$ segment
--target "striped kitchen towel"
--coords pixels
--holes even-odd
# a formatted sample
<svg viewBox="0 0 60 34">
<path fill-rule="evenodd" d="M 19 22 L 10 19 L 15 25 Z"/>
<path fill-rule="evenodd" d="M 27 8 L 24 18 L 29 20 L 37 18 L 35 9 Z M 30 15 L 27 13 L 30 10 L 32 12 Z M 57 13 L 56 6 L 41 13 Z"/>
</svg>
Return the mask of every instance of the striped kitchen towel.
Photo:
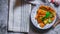
<svg viewBox="0 0 60 34">
<path fill-rule="evenodd" d="M 30 19 L 29 18 L 31 10 L 31 4 L 27 4 L 25 3 L 22 5 L 18 6 L 13 9 L 15 2 L 14 0 L 10 0 L 10 4 L 9 11 L 9 18 L 8 27 L 8 31 L 21 32 L 29 32 L 29 23 Z"/>
</svg>

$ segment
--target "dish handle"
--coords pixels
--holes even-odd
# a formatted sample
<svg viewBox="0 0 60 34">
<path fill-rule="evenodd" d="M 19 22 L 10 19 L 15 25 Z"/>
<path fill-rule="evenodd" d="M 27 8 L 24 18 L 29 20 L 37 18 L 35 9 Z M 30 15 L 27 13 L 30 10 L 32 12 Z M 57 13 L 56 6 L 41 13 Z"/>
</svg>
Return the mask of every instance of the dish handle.
<svg viewBox="0 0 60 34">
<path fill-rule="evenodd" d="M 59 20 L 57 20 L 55 24 L 53 24 L 54 29 L 59 23 L 60 25 L 60 18 Z"/>
</svg>

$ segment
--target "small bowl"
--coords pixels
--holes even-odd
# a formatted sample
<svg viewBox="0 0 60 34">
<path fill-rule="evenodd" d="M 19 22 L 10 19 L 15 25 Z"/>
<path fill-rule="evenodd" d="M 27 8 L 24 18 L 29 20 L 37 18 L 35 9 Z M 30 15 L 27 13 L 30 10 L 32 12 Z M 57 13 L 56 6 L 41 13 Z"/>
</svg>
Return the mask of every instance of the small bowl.
<svg viewBox="0 0 60 34">
<path fill-rule="evenodd" d="M 53 22 L 44 26 L 43 28 L 40 27 L 36 19 L 35 18 L 35 17 L 37 13 L 37 11 L 41 5 L 42 4 L 38 5 L 32 9 L 31 16 L 31 20 L 34 26 L 40 29 L 49 29 L 51 26 L 52 28 L 52 26 L 55 22 L 57 17 L 55 15 L 55 18 Z M 46 6 L 47 6 L 49 5 L 43 4 Z M 54 7 L 53 9 L 55 10 Z"/>
</svg>

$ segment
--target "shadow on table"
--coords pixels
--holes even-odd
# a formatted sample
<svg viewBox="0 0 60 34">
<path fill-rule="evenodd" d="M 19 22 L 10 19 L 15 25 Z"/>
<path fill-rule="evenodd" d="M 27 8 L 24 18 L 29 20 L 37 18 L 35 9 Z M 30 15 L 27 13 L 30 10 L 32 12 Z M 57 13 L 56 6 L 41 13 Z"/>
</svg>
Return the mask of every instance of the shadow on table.
<svg viewBox="0 0 60 34">
<path fill-rule="evenodd" d="M 24 6 L 22 5 L 28 4 L 23 0 L 16 0 L 14 7 L 15 8 L 19 6 Z"/>
</svg>

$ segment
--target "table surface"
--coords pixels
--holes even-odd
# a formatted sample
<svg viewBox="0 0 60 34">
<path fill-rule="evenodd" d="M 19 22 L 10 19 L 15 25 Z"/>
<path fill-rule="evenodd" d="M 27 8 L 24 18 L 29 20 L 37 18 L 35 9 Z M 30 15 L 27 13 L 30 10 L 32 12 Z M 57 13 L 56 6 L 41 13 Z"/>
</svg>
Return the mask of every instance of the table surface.
<svg viewBox="0 0 60 34">
<path fill-rule="evenodd" d="M 7 25 L 8 13 L 8 0 L 0 0 L 0 34 L 23 34 L 25 33 L 20 33 L 8 32 L 7 29 Z M 31 26 L 33 25 L 30 25 L 30 32 L 27 34 L 49 34 L 47 33 L 52 34 L 60 34 L 60 27 L 59 29 L 60 25 L 60 24 L 58 25 L 53 29 L 52 28 L 48 31 L 43 33 L 41 33 L 35 30 L 36 29 Z M 60 5 L 59 7 L 55 8 L 57 7 L 53 7 L 57 10 L 58 16 L 60 13 Z M 53 6 L 53 5 L 52 4 L 52 6 Z"/>
</svg>

